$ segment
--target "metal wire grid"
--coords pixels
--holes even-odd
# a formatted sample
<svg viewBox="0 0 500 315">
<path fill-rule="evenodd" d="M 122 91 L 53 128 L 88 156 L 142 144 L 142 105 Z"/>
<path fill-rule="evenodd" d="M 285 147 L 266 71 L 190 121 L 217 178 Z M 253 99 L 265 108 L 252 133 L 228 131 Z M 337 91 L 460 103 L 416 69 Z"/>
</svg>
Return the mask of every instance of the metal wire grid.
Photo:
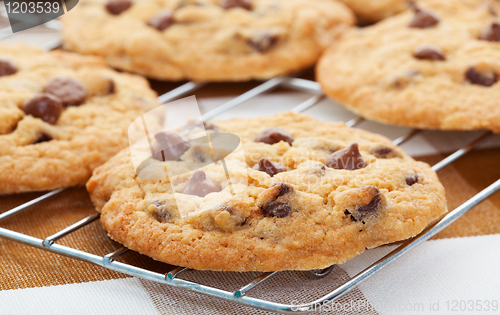
<svg viewBox="0 0 500 315">
<path fill-rule="evenodd" d="M 417 246 L 438 233 L 451 224 L 478 204 L 500 189 L 500 179 L 446 215 L 438 222 L 428 227 L 416 237 L 405 242 L 385 256 L 366 268 L 344 284 L 334 289 L 329 293 L 311 302 L 299 305 L 283 304 L 255 298 L 245 295 L 251 290 L 278 272 L 263 272 L 259 277 L 235 291 L 228 291 L 219 289 L 206 284 L 197 283 L 178 278 L 181 274 L 191 269 L 179 267 L 165 274 L 159 273 L 116 261 L 118 257 L 130 250 L 126 246 L 104 256 L 100 256 L 55 243 L 60 239 L 99 219 L 98 213 L 89 216 L 44 239 L 37 238 L 0 227 L 0 237 L 65 256 L 90 263 L 129 275 L 179 288 L 185 290 L 223 299 L 227 301 L 264 310 L 287 314 L 299 314 L 311 312 L 318 305 L 338 299 Z M 316 94 L 291 110 L 295 112 L 301 112 L 319 103 L 324 97 L 320 85 L 316 82 L 289 76 L 280 76 L 267 81 L 212 110 L 201 116 L 205 122 L 255 97 L 279 87 L 284 87 L 295 90 L 308 92 Z M 439 171 L 475 148 L 491 136 L 492 132 L 487 132 L 475 140 L 436 164 L 431 168 L 435 171 Z M 194 92 L 206 84 L 201 82 L 188 82 L 173 90 L 158 97 L 159 103 L 165 103 Z M 57 189 L 5 212 L 0 215 L 0 222 L 21 212 L 44 200 L 60 193 L 66 189 Z M 420 130 L 414 129 L 394 140 L 393 144 L 400 145 L 412 139 Z M 310 278 L 321 278 L 332 272 L 334 265 L 321 271 L 305 271 Z M 363 117 L 358 117 L 346 122 L 347 126 L 354 127 L 363 121 Z M 45 44 L 43 48 L 52 49 L 61 45 L 58 39 Z M 57 31 L 60 27 L 58 21 L 51 21 L 46 26 Z M 0 40 L 11 35 L 0 35 Z"/>
</svg>

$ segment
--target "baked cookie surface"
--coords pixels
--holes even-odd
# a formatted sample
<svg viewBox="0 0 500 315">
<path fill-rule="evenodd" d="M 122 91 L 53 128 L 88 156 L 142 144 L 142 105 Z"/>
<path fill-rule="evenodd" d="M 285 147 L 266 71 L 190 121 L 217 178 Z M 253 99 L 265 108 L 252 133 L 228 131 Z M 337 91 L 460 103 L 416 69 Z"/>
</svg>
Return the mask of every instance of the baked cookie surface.
<svg viewBox="0 0 500 315">
<path fill-rule="evenodd" d="M 364 117 L 381 122 L 419 128 L 464 130 L 477 129 L 489 129 L 500 133 L 500 84 L 498 80 L 500 73 L 500 27 L 499 20 L 500 6 L 498 1 L 469 0 L 439 1 L 435 0 L 421 0 L 414 9 L 383 21 L 376 25 L 351 32 L 326 52 L 317 66 L 317 77 L 327 95 Z"/>
<path fill-rule="evenodd" d="M 49 190 L 86 183 L 95 167 L 103 163 L 128 144 L 127 131 L 128 126 L 137 116 L 157 106 L 155 92 L 150 89 L 147 81 L 137 76 L 119 73 L 108 68 L 102 60 L 94 57 L 84 57 L 71 53 L 58 51 L 48 52 L 25 45 L 1 45 L 0 50 L 0 193 L 13 193 L 29 191 Z"/>
<path fill-rule="evenodd" d="M 241 119 L 213 122 L 217 131 L 237 134 L 242 142 L 245 154 L 241 160 L 226 163 L 233 177 L 241 176 L 230 185 L 218 162 L 185 174 L 178 180 L 145 180 L 136 175 L 128 149 L 122 151 L 95 171 L 87 186 L 93 202 L 101 213 L 101 221 L 110 237 L 131 249 L 166 263 L 198 269 L 240 271 L 305 270 L 320 268 L 343 262 L 371 248 L 411 237 L 446 212 L 445 192 L 436 175 L 427 164 L 415 161 L 384 137 L 347 127 L 343 124 L 322 122 L 303 114 L 285 113 L 269 117 L 253 119 Z M 165 162 L 167 169 L 181 169 L 202 151 L 194 145 L 183 149 Z M 236 183 L 246 183 L 246 187 L 239 189 Z M 161 137 L 156 136 L 155 146 Z"/>
<path fill-rule="evenodd" d="M 189 79 L 196 80 L 227 81 L 257 79 L 265 79 L 302 69 L 315 63 L 327 45 L 336 40 L 347 27 L 354 24 L 353 14 L 346 6 L 333 0 L 167 0 L 113 0 L 109 1 L 88 0 L 79 2 L 77 7 L 62 18 L 64 25 L 62 34 L 65 48 L 79 53 L 103 56 L 110 65 L 119 69 L 142 74 L 156 79 L 175 80 Z"/>
<path fill-rule="evenodd" d="M 371 0 L 340 0 L 353 10 L 356 15 L 363 22 L 377 22 L 386 18 L 392 16 L 405 10 L 409 7 L 409 0 L 379 0 L 375 1 Z"/>
</svg>

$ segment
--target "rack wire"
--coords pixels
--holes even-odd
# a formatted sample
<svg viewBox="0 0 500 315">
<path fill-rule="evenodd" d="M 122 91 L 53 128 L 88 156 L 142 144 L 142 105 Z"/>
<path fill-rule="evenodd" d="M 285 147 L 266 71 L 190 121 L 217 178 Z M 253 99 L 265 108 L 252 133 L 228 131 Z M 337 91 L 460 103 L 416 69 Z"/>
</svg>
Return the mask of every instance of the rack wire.
<svg viewBox="0 0 500 315">
<path fill-rule="evenodd" d="M 315 310 L 315 306 L 334 301 L 338 299 L 422 243 L 438 233 L 451 224 L 478 204 L 500 189 L 500 179 L 495 182 L 449 213 L 436 223 L 428 227 L 416 237 L 406 241 L 388 254 L 366 268 L 348 281 L 333 290 L 329 293 L 313 301 L 299 305 L 294 305 L 279 303 L 252 297 L 246 294 L 279 272 L 269 272 L 263 273 L 258 277 L 235 291 L 229 291 L 216 288 L 208 284 L 198 283 L 178 278 L 182 273 L 189 272 L 189 268 L 178 267 L 165 274 L 152 271 L 117 261 L 117 258 L 129 252 L 129 248 L 121 247 L 115 251 L 104 256 L 97 255 L 58 244 L 60 239 L 99 219 L 99 213 L 90 215 L 52 235 L 42 239 L 0 227 L 0 237 L 51 252 L 100 266 L 111 270 L 185 290 L 222 299 L 234 303 L 259 309 L 286 314 L 298 314 L 307 313 Z M 279 87 L 283 87 L 294 90 L 308 92 L 314 94 L 311 98 L 294 107 L 291 111 L 298 112 L 306 110 L 319 103 L 324 97 L 320 85 L 316 82 L 291 76 L 280 76 L 267 81 L 212 110 L 202 116 L 203 121 L 209 120 L 255 97 Z M 486 132 L 478 138 L 434 165 L 432 169 L 437 172 L 448 166 L 461 157 L 473 150 L 491 136 L 492 132 Z M 207 84 L 202 82 L 188 82 L 158 97 L 159 103 L 165 103 L 194 92 Z M 66 189 L 57 189 L 5 212 L 0 215 L 0 222 L 60 193 Z M 304 271 L 311 278 L 316 279 L 324 277 L 334 270 L 334 265 L 323 270 Z M 410 140 L 421 131 L 414 129 L 394 140 L 393 144 L 400 145 Z M 346 122 L 347 126 L 354 127 L 365 120 L 361 116 Z M 61 45 L 57 39 L 43 45 L 47 49 L 52 49 Z M 47 22 L 46 27 L 56 30 L 60 27 L 57 21 Z M 6 30 L 0 30 L 0 40 L 9 36 L 1 33 Z"/>
</svg>

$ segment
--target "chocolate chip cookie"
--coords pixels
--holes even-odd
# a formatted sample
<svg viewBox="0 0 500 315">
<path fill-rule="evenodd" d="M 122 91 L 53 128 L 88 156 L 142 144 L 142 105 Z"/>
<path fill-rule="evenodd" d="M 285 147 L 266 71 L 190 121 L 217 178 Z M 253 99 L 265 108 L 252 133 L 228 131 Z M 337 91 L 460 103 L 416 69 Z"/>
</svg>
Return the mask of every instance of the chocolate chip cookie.
<svg viewBox="0 0 500 315">
<path fill-rule="evenodd" d="M 489 129 L 500 133 L 500 81 L 500 1 L 456 0 L 449 1 L 421 0 L 409 11 L 383 21 L 376 25 L 351 32 L 327 51 L 317 66 L 317 77 L 327 95 L 364 117 L 381 122 L 420 128 L 455 130 Z"/>
<path fill-rule="evenodd" d="M 119 69 L 142 74 L 152 78 L 170 80 L 233 81 L 255 79 L 265 79 L 299 70 L 314 64 L 328 44 L 336 40 L 354 21 L 354 15 L 345 5 L 334 0 L 161 0 L 157 1 L 131 0 L 112 0 L 108 1 L 86 0 L 62 17 L 64 25 L 62 34 L 65 48 L 79 53 L 103 56 L 110 65 Z"/>
<path fill-rule="evenodd" d="M 411 1 L 407 0 L 375 0 L 377 1 L 369 0 L 340 0 L 353 10 L 356 15 L 362 23 L 370 23 L 377 22 L 386 18 L 392 16 L 405 10 L 409 7 Z"/>
<path fill-rule="evenodd" d="M 30 191 L 50 190 L 85 183 L 91 175 L 93 169 L 104 162 L 128 144 L 127 131 L 129 124 L 140 114 L 158 106 L 155 97 L 146 80 L 137 76 L 118 73 L 108 68 L 102 60 L 95 57 L 85 57 L 60 51 L 48 52 L 24 45 L 2 46 L 0 48 L 0 194 Z"/>
<path fill-rule="evenodd" d="M 175 180 L 165 179 L 151 180 L 141 179 L 131 161 L 129 149 L 124 150 L 95 170 L 87 188 L 96 207 L 101 213 L 101 221 L 111 238 L 132 249 L 166 263 L 198 269 L 243 271 L 304 270 L 319 268 L 343 262 L 361 253 L 366 249 L 412 237 L 446 212 L 445 192 L 436 175 L 427 164 L 415 161 L 384 137 L 348 127 L 341 123 L 326 123 L 302 114 L 284 113 L 269 117 L 214 122 L 218 132 L 237 134 L 242 142 L 245 154 L 241 160 L 226 164 L 233 177 L 231 186 L 218 162 L 187 173 Z M 162 170 L 164 162 L 167 169 L 182 170 L 196 155 L 193 151 L 203 152 L 194 146 L 185 145 L 181 153 L 167 158 L 156 158 L 154 162 Z M 187 134 L 182 130 L 167 133 L 172 144 Z M 239 183 L 247 183 L 236 193 Z M 152 139 L 154 146 L 159 141 Z M 155 138 L 165 139 L 163 135 Z"/>
</svg>

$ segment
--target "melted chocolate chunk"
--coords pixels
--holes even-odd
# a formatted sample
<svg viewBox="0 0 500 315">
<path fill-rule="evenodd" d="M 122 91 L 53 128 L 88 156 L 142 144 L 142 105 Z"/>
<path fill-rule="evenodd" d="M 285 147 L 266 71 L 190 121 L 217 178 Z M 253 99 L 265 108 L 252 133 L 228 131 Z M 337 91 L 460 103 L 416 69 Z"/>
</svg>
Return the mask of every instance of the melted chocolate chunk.
<svg viewBox="0 0 500 315">
<path fill-rule="evenodd" d="M 44 132 L 40 132 L 37 137 L 37 138 L 33 144 L 39 144 L 37 143 L 47 142 L 53 140 L 53 137 L 50 135 Z"/>
<path fill-rule="evenodd" d="M 419 182 L 419 175 L 417 174 L 413 174 L 409 176 L 405 179 L 407 185 L 410 186 L 414 185 L 414 184 Z"/>
<path fill-rule="evenodd" d="M 326 166 L 336 169 L 355 170 L 365 168 L 366 164 L 364 160 L 359 151 L 358 144 L 353 142 L 349 147 L 335 152 L 328 157 L 326 162 Z"/>
<path fill-rule="evenodd" d="M 155 134 L 156 141 L 153 145 L 154 156 L 153 154 L 154 159 L 161 161 L 178 161 L 183 154 L 190 148 L 190 144 L 186 138 L 174 131 L 160 131 Z"/>
<path fill-rule="evenodd" d="M 409 25 L 409 27 L 416 28 L 426 28 L 431 27 L 439 23 L 440 19 L 436 14 L 430 11 L 421 9 L 415 6 L 414 11 L 414 15 Z"/>
<path fill-rule="evenodd" d="M 293 192 L 293 187 L 286 183 L 275 183 L 270 189 L 275 195 L 262 205 L 260 207 L 262 211 L 264 216 L 269 217 L 274 217 L 281 218 L 291 215 L 292 209 L 286 198 L 279 198 Z"/>
<path fill-rule="evenodd" d="M 249 45 L 257 51 L 261 53 L 264 53 L 270 50 L 275 47 L 278 42 L 279 38 L 277 35 L 269 33 L 270 32 L 263 32 L 263 33 L 255 35 L 248 40 Z"/>
<path fill-rule="evenodd" d="M 174 19 L 172 11 L 168 10 L 164 10 L 159 13 L 151 18 L 147 23 L 147 25 L 155 28 L 160 31 L 162 31 L 166 29 L 174 23 Z"/>
<path fill-rule="evenodd" d="M 381 203 L 381 199 L 377 188 L 377 193 L 370 202 L 366 205 L 361 206 L 357 208 L 355 213 L 351 215 L 351 220 L 356 222 L 357 221 L 361 221 L 364 225 L 366 223 L 362 220 L 366 217 L 372 214 L 376 213 L 377 209 L 378 210 Z"/>
<path fill-rule="evenodd" d="M 213 221 L 218 228 L 226 232 L 230 232 L 234 231 L 247 223 L 248 216 L 238 208 L 233 207 L 229 205 L 224 205 L 220 210 L 216 210 L 212 212 Z M 226 215 L 229 214 L 229 216 Z"/>
<path fill-rule="evenodd" d="M 221 0 L 219 3 L 220 6 L 225 9 L 240 8 L 246 9 L 247 10 L 251 10 L 252 8 L 252 4 L 250 0 Z"/>
<path fill-rule="evenodd" d="M 132 1 L 128 0 L 111 0 L 106 3 L 105 7 L 107 11 L 111 14 L 115 15 L 119 15 L 130 8 L 133 4 Z"/>
<path fill-rule="evenodd" d="M 43 92 L 57 96 L 62 102 L 63 106 L 78 105 L 82 104 L 85 100 L 87 96 L 86 88 L 78 81 L 74 79 L 68 78 L 55 78 L 50 81 L 45 88 Z"/>
<path fill-rule="evenodd" d="M 500 42 L 500 23 L 498 22 L 493 22 L 490 26 L 486 28 L 481 32 L 480 39 L 490 41 Z"/>
<path fill-rule="evenodd" d="M 286 172 L 286 169 L 280 164 L 276 162 L 272 162 L 272 161 L 266 158 L 261 158 L 258 163 L 254 165 L 253 169 L 258 171 L 265 172 L 271 176 L 272 177 L 277 174 L 282 172 Z"/>
<path fill-rule="evenodd" d="M 17 73 L 18 69 L 14 63 L 9 60 L 5 59 L 0 59 L 0 77 L 5 76 L 13 75 L 13 74 Z"/>
<path fill-rule="evenodd" d="M 198 197 L 203 197 L 210 193 L 214 192 L 218 192 L 222 190 L 221 186 L 217 183 L 210 179 L 207 179 L 204 171 L 196 171 L 191 177 L 188 182 L 188 184 L 184 190 L 184 194 L 195 195 L 200 196 Z"/>
<path fill-rule="evenodd" d="M 274 198 L 274 199 L 278 199 L 277 198 L 285 195 L 286 194 L 293 192 L 293 187 L 290 185 L 286 183 L 280 182 L 281 183 L 276 183 L 271 186 L 272 187 L 280 186 L 275 197 Z"/>
<path fill-rule="evenodd" d="M 377 210 L 381 200 L 379 195 L 376 195 L 370 202 L 369 204 L 362 206 L 358 208 L 358 211 L 362 213 L 368 213 L 373 212 Z"/>
<path fill-rule="evenodd" d="M 465 76 L 466 78 L 470 83 L 484 86 L 489 87 L 496 83 L 498 81 L 498 77 L 496 73 L 492 71 L 488 73 L 483 73 L 477 72 L 475 68 L 474 67 L 470 67 L 466 72 Z"/>
<path fill-rule="evenodd" d="M 22 109 L 26 114 L 39 118 L 46 122 L 50 124 L 55 124 L 59 118 L 62 112 L 63 107 L 60 99 L 55 96 L 48 94 L 42 93 L 44 94 L 38 94 L 24 102 Z"/>
<path fill-rule="evenodd" d="M 165 223 L 166 222 L 170 222 L 179 216 L 174 212 L 173 214 L 170 210 L 166 202 L 162 201 L 154 201 L 149 204 L 148 209 L 147 207 L 148 212 L 152 214 L 154 218 L 161 222 Z"/>
<path fill-rule="evenodd" d="M 378 158 L 385 158 L 391 154 L 392 154 L 393 150 L 391 148 L 385 147 L 380 147 L 382 148 L 378 148 L 374 151 L 374 155 Z"/>
<path fill-rule="evenodd" d="M 265 217 L 272 217 L 283 218 L 288 216 L 291 214 L 292 210 L 289 204 L 285 202 L 273 202 L 261 207 L 261 208 Z"/>
<path fill-rule="evenodd" d="M 423 45 L 418 47 L 414 50 L 413 55 L 415 58 L 425 60 L 442 61 L 446 60 L 446 58 L 443 51 L 438 47 L 433 45 Z"/>
<path fill-rule="evenodd" d="M 273 144 L 278 143 L 281 141 L 288 142 L 291 146 L 294 140 L 291 134 L 284 130 L 280 128 L 268 128 L 264 130 L 255 138 L 255 142 L 261 142 L 269 144 Z"/>
</svg>

